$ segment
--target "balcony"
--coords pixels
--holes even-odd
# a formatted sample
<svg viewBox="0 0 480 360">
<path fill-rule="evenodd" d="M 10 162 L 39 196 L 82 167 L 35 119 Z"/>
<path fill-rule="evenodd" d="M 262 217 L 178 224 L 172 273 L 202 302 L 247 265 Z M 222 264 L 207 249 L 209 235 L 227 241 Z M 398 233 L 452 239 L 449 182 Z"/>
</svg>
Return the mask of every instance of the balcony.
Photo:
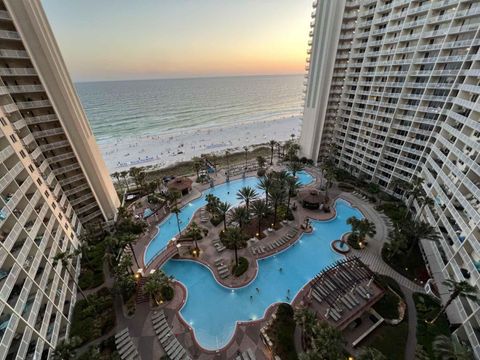
<svg viewBox="0 0 480 360">
<path fill-rule="evenodd" d="M 46 107 L 50 107 L 51 105 L 50 101 L 48 100 L 36 100 L 38 101 L 33 101 L 17 102 L 17 104 L 18 108 L 22 110 L 29 109 Z"/>
<path fill-rule="evenodd" d="M 0 30 L 0 39 L 9 40 L 21 40 L 21 38 L 18 32 L 14 31 Z"/>
<path fill-rule="evenodd" d="M 8 12 L 4 10 L 0 10 L 0 19 L 3 20 L 11 20 L 11 18 Z"/>
<path fill-rule="evenodd" d="M 28 59 L 29 57 L 27 52 L 23 50 L 15 50 L 1 49 L 0 52 L 0 58 L 19 59 Z"/>
<path fill-rule="evenodd" d="M 53 143 L 40 145 L 40 147 L 42 151 L 46 151 L 56 149 L 58 149 L 69 146 L 70 145 L 68 140 L 61 140 L 63 141 L 58 141 Z"/>
<path fill-rule="evenodd" d="M 44 92 L 45 90 L 43 86 L 41 85 L 19 85 L 15 86 L 10 86 L 6 87 L 4 86 L 1 88 L 5 88 L 11 93 L 27 93 Z"/>
<path fill-rule="evenodd" d="M 52 170 L 55 175 L 65 174 L 65 173 L 79 169 L 80 169 L 80 165 L 77 163 L 73 163 L 75 164 L 72 164 L 60 167 Z M 83 174 L 82 175 L 83 177 Z"/>
<path fill-rule="evenodd" d="M 47 115 L 43 115 L 32 117 L 26 117 L 24 118 L 27 125 L 32 125 L 50 122 L 57 121 L 59 120 L 55 114 L 49 114 Z"/>
<path fill-rule="evenodd" d="M 9 114 L 19 110 L 16 104 L 12 103 L 13 104 L 8 104 L 1 106 L 4 112 Z"/>
<path fill-rule="evenodd" d="M 58 128 L 48 129 L 49 130 L 33 131 L 32 133 L 36 138 L 43 137 L 59 135 L 64 133 L 63 128 L 59 127 Z"/>
<path fill-rule="evenodd" d="M 34 76 L 37 74 L 34 68 L 0 68 L 0 76 Z"/>
</svg>

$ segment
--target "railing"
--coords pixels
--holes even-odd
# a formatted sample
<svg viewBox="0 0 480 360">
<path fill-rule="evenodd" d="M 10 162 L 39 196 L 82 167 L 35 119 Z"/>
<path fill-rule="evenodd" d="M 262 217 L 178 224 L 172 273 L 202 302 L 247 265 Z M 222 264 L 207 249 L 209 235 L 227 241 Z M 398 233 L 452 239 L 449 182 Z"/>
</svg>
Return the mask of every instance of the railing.
<svg viewBox="0 0 480 360">
<path fill-rule="evenodd" d="M 157 251 L 152 258 L 147 264 L 146 262 L 146 266 L 150 266 L 154 261 L 157 261 L 156 266 L 157 267 L 161 266 L 161 265 L 175 255 L 178 254 L 178 249 L 176 245 L 172 242 L 169 242 L 169 243 Z"/>
</svg>

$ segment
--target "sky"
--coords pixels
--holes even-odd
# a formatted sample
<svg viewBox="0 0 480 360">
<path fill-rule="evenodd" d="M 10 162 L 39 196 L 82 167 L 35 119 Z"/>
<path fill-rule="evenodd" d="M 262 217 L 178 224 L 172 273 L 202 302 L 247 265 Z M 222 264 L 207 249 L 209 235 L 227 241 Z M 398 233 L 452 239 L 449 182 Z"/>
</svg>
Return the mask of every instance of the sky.
<svg viewBox="0 0 480 360">
<path fill-rule="evenodd" d="M 216 76 L 275 74 L 298 74 L 304 71 L 312 0 L 41 0 L 44 8 L 71 75 L 74 81 L 88 81 Z"/>
</svg>

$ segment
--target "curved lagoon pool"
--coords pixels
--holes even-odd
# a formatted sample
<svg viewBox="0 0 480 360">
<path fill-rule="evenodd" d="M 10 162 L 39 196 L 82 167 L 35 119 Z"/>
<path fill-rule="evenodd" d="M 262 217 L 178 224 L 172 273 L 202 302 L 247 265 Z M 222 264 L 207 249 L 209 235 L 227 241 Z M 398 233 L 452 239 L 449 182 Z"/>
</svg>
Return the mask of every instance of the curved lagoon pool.
<svg viewBox="0 0 480 360">
<path fill-rule="evenodd" d="M 311 221 L 314 231 L 309 234 L 303 234 L 298 242 L 284 251 L 278 254 L 259 261 L 258 275 L 249 285 L 238 289 L 229 289 L 220 285 L 214 278 L 209 269 L 198 263 L 190 261 L 170 260 L 162 267 L 165 272 L 184 284 L 188 291 L 187 301 L 180 312 L 185 321 L 194 329 L 196 338 L 202 347 L 213 350 L 225 346 L 233 335 L 237 321 L 244 321 L 253 320 L 263 317 L 265 310 L 272 304 L 276 302 L 290 302 L 301 288 L 326 266 L 342 258 L 342 256 L 333 251 L 330 245 L 332 240 L 341 238 L 342 234 L 351 230 L 350 226 L 346 224 L 346 219 L 351 216 L 363 218 L 361 212 L 342 200 L 337 200 L 335 204 L 337 214 L 336 218 L 329 221 Z"/>
<path fill-rule="evenodd" d="M 213 194 L 219 197 L 222 201 L 226 201 L 236 207 L 241 201 L 236 198 L 236 194 L 243 186 L 250 186 L 256 188 L 259 181 L 257 177 L 247 177 L 249 178 L 235 180 L 230 182 L 215 186 L 214 188 L 203 191 L 201 196 L 184 206 L 179 214 L 180 224 L 182 231 L 187 227 L 194 213 L 200 208 L 207 204 L 205 198 L 207 194 Z M 178 234 L 178 229 L 176 219 L 174 214 L 170 214 L 163 222 L 158 225 L 158 232 L 154 239 L 148 245 L 144 257 L 145 264 L 150 263 L 156 256 L 167 244 L 170 240 Z M 298 181 L 303 185 L 311 184 L 314 180 L 314 177 L 306 171 L 302 171 L 297 174 Z M 256 192 L 262 193 L 258 188 Z"/>
</svg>

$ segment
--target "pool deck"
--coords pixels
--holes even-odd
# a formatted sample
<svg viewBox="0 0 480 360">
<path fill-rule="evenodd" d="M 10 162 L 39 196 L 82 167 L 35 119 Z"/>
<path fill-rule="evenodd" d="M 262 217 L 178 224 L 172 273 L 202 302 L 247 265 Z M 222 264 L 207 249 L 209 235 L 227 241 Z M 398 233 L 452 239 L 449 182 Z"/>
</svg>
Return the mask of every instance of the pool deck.
<svg viewBox="0 0 480 360">
<path fill-rule="evenodd" d="M 267 309 L 264 318 L 253 321 L 238 323 L 231 341 L 221 349 L 214 351 L 203 349 L 196 340 L 192 328 L 184 322 L 179 312 L 186 300 L 186 291 L 182 284 L 175 282 L 175 296 L 173 300 L 160 306 L 166 313 L 168 322 L 177 338 L 194 359 L 232 359 L 236 357 L 239 351 L 252 350 L 257 359 L 272 359 L 271 353 L 264 344 L 260 337 L 260 329 L 268 323 L 278 304 L 274 304 Z M 332 201 L 340 197 L 348 201 L 362 212 L 366 217 L 375 222 L 377 233 L 369 242 L 369 246 L 361 251 L 352 251 L 348 254 L 358 256 L 374 271 L 391 276 L 399 282 L 403 290 L 407 290 L 410 296 L 413 291 L 424 291 L 421 287 L 400 275 L 383 262 L 380 253 L 381 247 L 386 240 L 388 230 L 386 222 L 382 215 L 375 211 L 371 204 L 348 193 L 344 193 L 334 186 L 328 193 Z M 228 249 L 219 254 L 211 244 L 212 235 L 216 229 L 217 235 L 223 225 L 219 225 L 217 229 L 211 224 L 198 222 L 201 226 L 209 229 L 209 237 L 198 242 L 201 252 L 200 258 L 196 259 L 209 267 L 214 272 L 216 280 L 223 285 L 233 287 L 243 286 L 253 279 L 257 271 L 257 259 L 272 255 L 295 243 L 302 233 L 290 240 L 284 247 L 255 257 L 248 249 L 241 249 L 238 255 L 247 257 L 251 265 L 246 273 L 237 279 L 231 275 L 226 280 L 219 279 L 213 264 L 214 259 L 221 257 L 232 264 L 234 252 Z M 149 303 L 137 304 L 137 311 L 134 318 L 126 324 L 122 320 L 120 326 L 127 325 L 133 333 L 140 346 L 138 348 L 143 359 L 158 358 L 164 352 L 154 334 L 151 319 L 152 309 Z M 328 213 L 307 210 L 299 206 L 295 215 L 296 220 L 276 231 L 260 241 L 265 245 L 275 241 L 292 227 L 299 228 L 305 217 L 320 220 L 328 220 L 335 216 L 335 212 Z M 135 251 L 139 260 L 143 263 L 143 254 L 150 241 L 155 235 L 157 231 L 156 227 L 169 213 L 161 210 L 159 214 L 149 219 L 150 226 L 148 230 L 137 242 L 135 246 Z M 308 305 L 308 299 L 307 295 L 310 284 L 305 284 L 304 288 L 300 291 L 292 301 L 292 306 L 296 308 Z M 182 198 L 181 205 L 185 204 L 200 196 L 201 191 L 208 189 L 208 184 L 201 185 L 195 184 L 192 193 Z M 309 172 L 316 177 L 315 183 L 309 184 L 308 187 L 318 187 L 320 176 L 320 170 L 313 168 L 308 168 Z M 219 173 L 215 179 L 215 185 L 225 183 L 225 178 Z M 409 336 L 407 349 L 414 349 L 415 345 L 414 337 Z M 413 331 L 416 324 L 416 318 L 412 316 L 409 326 Z M 158 262 L 154 261 L 145 269 L 149 270 L 158 267 Z M 301 352 L 298 336 L 300 332 L 296 331 L 297 352 Z M 231 180 L 239 179 L 241 176 L 231 177 Z M 247 173 L 247 176 L 255 176 L 255 173 Z M 275 171 L 280 168 L 274 167 Z"/>
</svg>

